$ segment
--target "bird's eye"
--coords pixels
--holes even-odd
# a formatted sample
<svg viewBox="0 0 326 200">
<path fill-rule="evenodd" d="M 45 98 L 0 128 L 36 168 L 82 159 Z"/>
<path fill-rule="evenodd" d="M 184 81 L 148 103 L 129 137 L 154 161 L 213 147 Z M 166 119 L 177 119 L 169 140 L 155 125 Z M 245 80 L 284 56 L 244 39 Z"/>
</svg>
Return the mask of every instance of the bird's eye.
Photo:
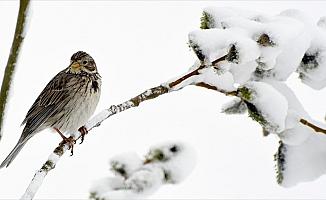
<svg viewBox="0 0 326 200">
<path fill-rule="evenodd" d="M 179 150 L 177 146 L 173 145 L 170 149 L 171 152 L 175 153 Z"/>
<path fill-rule="evenodd" d="M 83 60 L 83 64 L 86 65 L 88 62 L 85 60 L 84 62 Z"/>
</svg>

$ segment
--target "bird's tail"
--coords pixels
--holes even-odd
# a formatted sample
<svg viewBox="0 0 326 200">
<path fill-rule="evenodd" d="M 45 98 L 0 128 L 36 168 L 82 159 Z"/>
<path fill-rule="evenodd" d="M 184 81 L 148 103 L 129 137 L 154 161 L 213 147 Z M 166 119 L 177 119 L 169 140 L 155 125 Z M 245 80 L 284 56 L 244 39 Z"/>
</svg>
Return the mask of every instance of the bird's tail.
<svg viewBox="0 0 326 200">
<path fill-rule="evenodd" d="M 1 162 L 0 169 L 4 167 L 8 167 L 10 164 L 15 158 L 21 150 L 28 140 L 29 139 L 25 139 L 25 140 L 21 138 L 18 142 L 14 148 L 2 163 Z"/>
</svg>

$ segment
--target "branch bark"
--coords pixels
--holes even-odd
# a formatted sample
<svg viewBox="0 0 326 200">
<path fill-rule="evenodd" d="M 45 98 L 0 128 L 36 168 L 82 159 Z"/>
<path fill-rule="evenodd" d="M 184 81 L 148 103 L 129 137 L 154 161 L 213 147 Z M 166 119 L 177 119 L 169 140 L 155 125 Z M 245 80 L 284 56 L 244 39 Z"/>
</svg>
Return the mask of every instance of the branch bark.
<svg viewBox="0 0 326 200">
<path fill-rule="evenodd" d="M 10 91 L 13 74 L 16 66 L 21 46 L 25 37 L 24 34 L 26 27 L 25 25 L 26 19 L 29 9 L 30 0 L 20 0 L 20 3 L 18 15 L 17 19 L 15 32 L 9 56 L 5 70 L 2 82 L 0 94 L 0 141 L 2 137 L 2 130 L 5 112 L 6 104 L 8 100 L 8 96 Z"/>
</svg>

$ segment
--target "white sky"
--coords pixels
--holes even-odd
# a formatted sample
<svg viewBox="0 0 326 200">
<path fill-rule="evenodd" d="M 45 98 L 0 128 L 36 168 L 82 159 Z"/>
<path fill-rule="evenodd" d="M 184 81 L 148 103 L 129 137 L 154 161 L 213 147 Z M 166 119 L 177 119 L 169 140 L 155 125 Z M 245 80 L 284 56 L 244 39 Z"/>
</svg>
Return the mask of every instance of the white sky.
<svg viewBox="0 0 326 200">
<path fill-rule="evenodd" d="M 175 1 L 159 2 L 144 2 L 84 1 L 80 2 L 48 1 L 34 1 L 32 7 L 32 12 L 30 24 L 21 54 L 21 58 L 16 72 L 4 129 L 4 136 L 0 144 L 0 161 L 4 159 L 16 143 L 22 131 L 20 124 L 29 108 L 49 80 L 58 72 L 67 66 L 71 55 L 78 50 L 83 50 L 91 54 L 95 60 L 103 78 L 102 95 L 97 111 L 126 100 L 187 70 L 196 58 L 187 46 L 187 33 L 198 28 L 202 9 L 207 6 L 230 6 L 261 11 L 272 14 L 276 14 L 284 9 L 295 8 L 303 10 L 317 20 L 325 12 L 326 2 L 298 1 L 282 1 L 196 2 Z M 256 198 L 326 198 L 325 188 L 326 175 L 313 182 L 304 183 L 291 188 L 282 188 L 276 184 L 273 156 L 277 148 L 278 139 L 274 136 L 262 137 L 261 127 L 246 116 L 228 116 L 220 113 L 221 105 L 231 99 L 218 93 L 199 88 L 190 87 L 177 92 L 165 95 L 108 119 L 100 127 L 93 130 L 82 145 L 76 145 L 74 156 L 65 155 L 46 178 L 36 196 L 37 199 L 74 199 L 87 198 L 89 186 L 92 180 L 109 175 L 107 160 L 118 153 L 126 151 L 135 151 L 142 155 L 152 144 L 168 140 L 178 139 L 191 144 L 197 151 L 198 163 L 190 177 L 180 184 L 162 187 L 152 198 L 160 199 L 173 198 Z M 49 131 L 43 131 L 30 140 L 9 168 L 0 170 L 0 199 L 18 198 L 22 195 L 34 174 L 61 140 L 59 136 Z M 18 3 L 11 1 L 0 1 L 0 54 L 1 78 L 7 59 L 15 27 Z M 295 73 L 288 82 L 307 110 L 315 119 L 322 120 L 326 111 L 325 102 L 325 90 L 315 91 L 300 83 Z"/>
</svg>

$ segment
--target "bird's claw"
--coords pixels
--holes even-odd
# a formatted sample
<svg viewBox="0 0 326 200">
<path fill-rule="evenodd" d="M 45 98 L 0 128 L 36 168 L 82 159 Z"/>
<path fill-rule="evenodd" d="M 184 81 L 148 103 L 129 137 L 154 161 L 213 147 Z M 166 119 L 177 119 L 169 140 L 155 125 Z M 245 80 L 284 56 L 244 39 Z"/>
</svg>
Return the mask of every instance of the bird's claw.
<svg viewBox="0 0 326 200">
<path fill-rule="evenodd" d="M 89 132 L 88 131 L 86 127 L 84 126 L 80 127 L 78 130 L 81 134 L 81 142 L 78 144 L 82 144 L 84 140 L 85 135 Z"/>
<path fill-rule="evenodd" d="M 73 154 L 74 144 L 76 144 L 76 140 L 71 136 L 68 138 L 66 137 L 62 139 L 64 140 L 58 145 L 67 144 L 68 146 L 68 150 L 71 150 L 71 154 L 70 156 L 74 155 Z"/>
</svg>

